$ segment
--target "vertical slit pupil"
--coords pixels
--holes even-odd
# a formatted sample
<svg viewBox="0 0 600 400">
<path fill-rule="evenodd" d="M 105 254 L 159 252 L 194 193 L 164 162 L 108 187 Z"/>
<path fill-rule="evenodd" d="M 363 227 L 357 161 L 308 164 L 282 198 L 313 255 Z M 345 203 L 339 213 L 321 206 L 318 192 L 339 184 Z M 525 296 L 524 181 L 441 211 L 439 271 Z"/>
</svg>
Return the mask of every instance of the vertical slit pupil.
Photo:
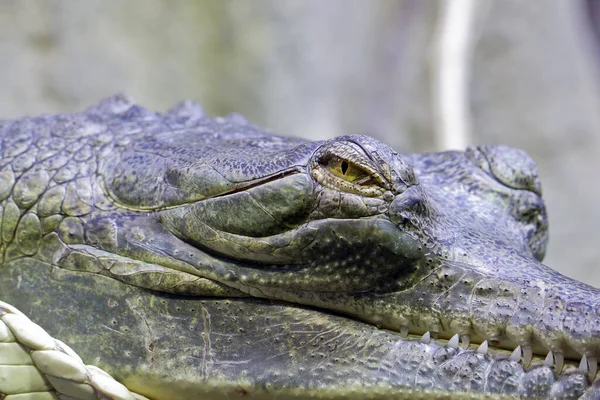
<svg viewBox="0 0 600 400">
<path fill-rule="evenodd" d="M 346 161 L 342 161 L 341 166 L 341 170 L 343 175 L 345 175 L 348 169 L 348 162 Z"/>
</svg>

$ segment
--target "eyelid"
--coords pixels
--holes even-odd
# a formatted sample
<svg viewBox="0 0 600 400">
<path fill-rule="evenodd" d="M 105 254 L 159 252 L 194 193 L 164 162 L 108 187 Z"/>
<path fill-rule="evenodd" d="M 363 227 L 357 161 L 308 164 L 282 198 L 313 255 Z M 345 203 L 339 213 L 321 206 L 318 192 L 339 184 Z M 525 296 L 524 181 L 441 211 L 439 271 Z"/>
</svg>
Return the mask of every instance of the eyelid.
<svg viewBox="0 0 600 400">
<path fill-rule="evenodd" d="M 385 191 L 389 189 L 389 184 L 373 164 L 373 161 L 362 151 L 355 149 L 355 145 L 348 143 L 338 143 L 337 148 L 326 148 L 316 154 L 313 160 L 313 170 L 312 175 L 317 181 L 325 186 L 352 193 L 359 194 L 371 197 L 382 195 Z M 349 168 L 355 169 L 358 173 L 355 180 L 347 180 L 344 176 L 340 176 L 332 170 L 337 167 L 341 173 L 341 166 L 344 161 L 349 165 Z"/>
<path fill-rule="evenodd" d="M 354 163 L 350 160 L 345 159 L 334 155 L 331 156 L 326 158 L 325 162 L 321 162 L 322 166 L 334 168 L 338 166 L 344 175 L 344 169 L 343 164 L 346 163 L 346 171 L 353 169 L 371 177 L 372 173 L 366 169 L 361 166 Z"/>
<path fill-rule="evenodd" d="M 328 161 L 327 165 L 324 165 L 332 174 L 341 179 L 354 184 L 364 185 L 373 180 L 372 184 L 377 185 L 379 184 L 371 172 L 358 165 L 355 164 L 348 160 L 343 159 L 336 157 L 334 157 Z M 335 173 L 333 170 L 338 168 L 342 172 L 341 176 Z M 347 165 L 346 169 L 347 173 L 344 173 L 343 162 Z"/>
</svg>

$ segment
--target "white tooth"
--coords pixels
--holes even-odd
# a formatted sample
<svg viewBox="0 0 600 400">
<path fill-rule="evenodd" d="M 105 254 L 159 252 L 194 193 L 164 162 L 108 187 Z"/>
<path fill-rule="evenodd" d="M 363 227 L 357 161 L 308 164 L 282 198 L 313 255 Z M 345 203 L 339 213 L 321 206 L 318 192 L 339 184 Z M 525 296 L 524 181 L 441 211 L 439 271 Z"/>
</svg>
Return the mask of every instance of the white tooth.
<svg viewBox="0 0 600 400">
<path fill-rule="evenodd" d="M 405 326 L 404 326 L 402 327 L 401 328 L 400 333 L 402 337 L 406 338 L 407 337 L 409 332 L 409 328 Z"/>
<path fill-rule="evenodd" d="M 532 347 L 530 346 L 524 346 L 522 347 L 523 355 L 523 365 L 527 368 L 530 364 L 532 360 L 533 354 Z"/>
<path fill-rule="evenodd" d="M 421 343 L 428 344 L 430 343 L 431 337 L 430 332 L 428 331 L 420 338 Z"/>
<path fill-rule="evenodd" d="M 553 352 L 551 351 L 549 351 L 544 361 L 544 365 L 549 366 L 547 367 L 552 367 L 552 366 L 554 363 L 554 359 Z"/>
<path fill-rule="evenodd" d="M 470 343 L 470 337 L 467 335 L 463 335 L 461 338 L 462 347 L 465 349 L 469 347 Z"/>
<path fill-rule="evenodd" d="M 564 357 L 563 353 L 556 352 L 555 354 L 554 352 L 555 366 L 555 371 L 557 374 L 561 374 L 564 364 Z"/>
<path fill-rule="evenodd" d="M 477 352 L 481 354 L 487 354 L 488 348 L 488 344 L 487 340 L 486 340 L 482 342 L 477 349 Z"/>
<path fill-rule="evenodd" d="M 598 368 L 598 365 L 596 357 L 592 356 L 588 356 L 590 357 L 587 357 L 588 369 L 589 373 L 588 374 L 589 379 L 593 382 L 596 376 Z"/>
<path fill-rule="evenodd" d="M 460 335 L 456 334 L 449 340 L 448 345 L 448 347 L 456 349 L 457 347 L 458 349 L 459 340 L 459 336 Z"/>
<path fill-rule="evenodd" d="M 517 362 L 521 361 L 520 360 L 522 355 L 521 346 L 517 346 L 511 354 L 512 355 L 508 358 L 512 361 Z"/>
<path fill-rule="evenodd" d="M 588 366 L 586 354 L 585 356 L 585 353 L 581 359 L 578 369 L 580 372 L 585 373 L 587 372 L 587 366 Z"/>
</svg>

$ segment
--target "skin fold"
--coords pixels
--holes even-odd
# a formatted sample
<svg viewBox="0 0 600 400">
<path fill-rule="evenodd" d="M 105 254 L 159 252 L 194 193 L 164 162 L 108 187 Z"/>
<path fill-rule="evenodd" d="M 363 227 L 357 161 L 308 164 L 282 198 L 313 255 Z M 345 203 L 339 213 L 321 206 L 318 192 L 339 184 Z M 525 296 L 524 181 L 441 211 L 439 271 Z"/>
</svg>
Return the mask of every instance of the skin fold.
<svg viewBox="0 0 600 400">
<path fill-rule="evenodd" d="M 0 204 L 2 208 L 0 299 L 17 307 L 38 324 L 73 348 L 85 361 L 99 366 L 132 390 L 154 399 L 232 398 L 243 395 L 252 398 L 446 398 L 598 398 L 597 360 L 600 355 L 600 293 L 597 288 L 568 278 L 542 264 L 548 240 L 547 218 L 536 166 L 525 152 L 504 146 L 478 146 L 459 152 L 400 154 L 373 138 L 356 134 L 315 142 L 269 134 L 238 115 L 208 119 L 197 104 L 185 102 L 164 114 L 150 112 L 123 96 L 114 96 L 78 114 L 26 118 L 0 123 Z"/>
</svg>

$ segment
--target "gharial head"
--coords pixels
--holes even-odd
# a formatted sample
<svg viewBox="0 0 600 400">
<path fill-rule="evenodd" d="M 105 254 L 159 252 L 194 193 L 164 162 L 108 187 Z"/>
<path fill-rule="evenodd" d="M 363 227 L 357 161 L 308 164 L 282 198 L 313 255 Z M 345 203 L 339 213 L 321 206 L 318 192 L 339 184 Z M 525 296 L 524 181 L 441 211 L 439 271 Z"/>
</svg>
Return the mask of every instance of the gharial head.
<svg viewBox="0 0 600 400">
<path fill-rule="evenodd" d="M 100 171 L 105 191 L 115 207 L 94 214 L 85 225 L 86 241 L 108 251 L 205 278 L 200 289 L 163 280 L 151 284 L 127 281 L 159 290 L 195 295 L 250 296 L 282 300 L 332 310 L 403 334 L 431 332 L 448 339 L 458 334 L 466 342 L 484 342 L 503 348 L 517 348 L 516 354 L 530 360 L 532 352 L 543 354 L 552 351 L 557 368 L 562 369 L 563 358 L 580 359 L 584 354 L 593 373 L 600 353 L 600 298 L 598 289 L 570 279 L 541 264 L 547 244 L 547 220 L 535 164 L 523 151 L 501 146 L 482 146 L 462 151 L 402 156 L 375 139 L 360 135 L 344 136 L 327 141 L 307 142 L 245 130 L 243 135 L 230 131 L 195 132 L 184 130 L 143 136 L 103 156 Z"/>
</svg>

